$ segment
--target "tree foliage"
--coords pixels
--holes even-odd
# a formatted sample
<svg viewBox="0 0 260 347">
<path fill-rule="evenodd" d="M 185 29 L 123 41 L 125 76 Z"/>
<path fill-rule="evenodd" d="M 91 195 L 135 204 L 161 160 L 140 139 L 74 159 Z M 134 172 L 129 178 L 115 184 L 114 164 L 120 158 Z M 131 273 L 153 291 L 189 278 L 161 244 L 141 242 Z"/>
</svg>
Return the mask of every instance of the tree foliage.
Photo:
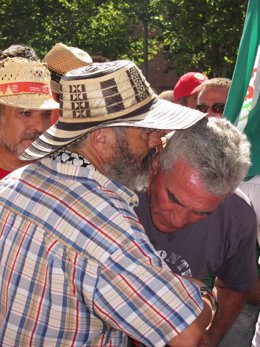
<svg viewBox="0 0 260 347">
<path fill-rule="evenodd" d="M 244 19 L 247 1 L 237 0 L 105 0 L 33 0 L 29 1 L 21 0 L 1 0 L 0 7 L 0 19 L 1 23 L 0 32 L 0 49 L 3 49 L 14 43 L 25 43 L 33 47 L 41 58 L 56 42 L 62 42 L 68 45 L 80 47 L 92 55 L 102 55 L 111 59 L 128 58 L 142 64 L 144 57 L 144 26 L 149 27 L 148 44 L 148 58 L 150 59 L 160 51 L 167 47 L 166 57 L 168 69 L 174 69 L 180 74 L 186 71 L 199 70 L 211 75 L 231 76 L 235 61 Z"/>
<path fill-rule="evenodd" d="M 164 38 L 170 50 L 168 57 L 169 65 L 172 69 L 179 65 L 179 72 L 182 73 L 188 70 L 199 70 L 211 75 L 227 76 L 231 77 L 242 31 L 246 9 L 247 1 L 241 0 L 203 0 L 182 0 L 178 1 L 173 0 L 169 1 L 164 1 L 165 7 Z"/>
</svg>

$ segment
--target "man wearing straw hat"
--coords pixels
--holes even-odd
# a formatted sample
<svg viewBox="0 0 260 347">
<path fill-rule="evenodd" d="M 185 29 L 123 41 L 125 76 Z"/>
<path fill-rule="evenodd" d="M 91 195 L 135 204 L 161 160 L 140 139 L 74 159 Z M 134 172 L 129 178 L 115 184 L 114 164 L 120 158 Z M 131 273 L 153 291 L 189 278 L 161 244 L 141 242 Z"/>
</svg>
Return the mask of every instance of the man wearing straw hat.
<svg viewBox="0 0 260 347">
<path fill-rule="evenodd" d="M 55 44 L 45 56 L 42 61 L 47 64 L 48 68 L 51 73 L 51 87 L 54 99 L 59 102 L 60 84 L 60 80 L 63 75 L 69 71 L 81 67 L 86 66 L 92 63 L 92 59 L 88 53 L 76 47 L 71 47 L 60 42 Z M 58 109 L 52 112 L 52 124 L 58 119 L 59 115 Z"/>
<path fill-rule="evenodd" d="M 160 145 L 160 131 L 187 128 L 203 118 L 205 114 L 160 99 L 155 95 L 139 69 L 131 61 L 116 61 L 107 63 L 97 63 L 71 71 L 61 78 L 61 115 L 58 121 L 25 150 L 21 159 L 37 161 L 14 172 L 0 183 L 0 247 L 1 251 L 0 274 L 0 344 L 12 346 L 110 346 L 114 347 L 127 346 L 128 335 L 148 346 L 196 346 L 212 316 L 209 306 L 214 308 L 214 298 L 210 292 L 172 273 L 156 253 L 139 222 L 133 209 L 139 201 L 132 190 L 146 185 L 149 159 Z"/>
<path fill-rule="evenodd" d="M 50 74 L 47 68 L 43 64 L 38 61 L 34 61 L 16 57 L 17 58 L 7 58 L 0 62 L 0 178 L 2 178 L 12 171 L 26 164 L 26 163 L 18 158 L 23 151 L 51 125 L 51 111 L 59 106 L 52 97 L 50 86 Z"/>
<path fill-rule="evenodd" d="M 45 56 L 42 61 L 47 64 L 47 66 L 51 73 L 51 88 L 54 93 L 59 95 L 60 89 L 60 80 L 63 75 L 69 71 L 77 68 L 86 66 L 92 63 L 92 59 L 88 53 L 76 47 L 71 47 L 60 42 L 55 44 Z"/>
</svg>

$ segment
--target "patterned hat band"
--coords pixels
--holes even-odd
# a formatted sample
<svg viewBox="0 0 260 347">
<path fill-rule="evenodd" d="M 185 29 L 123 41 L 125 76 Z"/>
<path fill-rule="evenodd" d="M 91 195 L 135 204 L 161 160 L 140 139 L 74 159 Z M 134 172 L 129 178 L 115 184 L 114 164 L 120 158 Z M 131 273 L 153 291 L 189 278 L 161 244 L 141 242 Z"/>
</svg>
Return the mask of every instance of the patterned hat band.
<svg viewBox="0 0 260 347">
<path fill-rule="evenodd" d="M 0 62 L 0 103 L 9 106 L 18 108 L 39 109 L 56 109 L 60 106 L 55 102 L 52 96 L 50 84 L 50 73 L 44 64 L 39 61 L 34 61 L 22 58 L 14 57 L 16 58 L 8 58 Z"/>
<path fill-rule="evenodd" d="M 119 76 L 116 72 L 112 72 L 109 79 L 105 76 L 97 78 L 92 78 L 87 80 L 80 84 L 75 78 L 73 86 L 71 79 L 66 80 L 66 75 L 62 82 L 61 104 L 60 102 L 61 115 L 65 118 L 88 118 L 97 117 L 100 119 L 111 117 L 111 119 L 134 111 L 147 104 L 156 96 L 148 82 L 144 80 L 136 66 L 131 68 L 123 67 Z M 96 73 L 93 70 L 93 75 Z"/>
<path fill-rule="evenodd" d="M 11 83 L 8 83 L 0 84 L 0 94 L 4 96 L 5 95 L 24 94 L 28 94 L 33 93 L 51 95 L 51 90 L 49 85 L 43 83 L 29 82 L 15 82 Z"/>
<path fill-rule="evenodd" d="M 202 112 L 178 105 L 158 98 L 144 77 L 141 71 L 133 62 L 124 60 L 119 61 L 100 63 L 96 63 L 70 71 L 61 78 L 60 109 L 61 115 L 56 123 L 27 148 L 20 159 L 29 160 L 38 159 L 69 145 L 76 140 L 89 132 L 101 127 L 122 126 L 127 126 L 163 130 L 170 130 L 183 129 L 192 125 L 205 116 Z"/>
</svg>

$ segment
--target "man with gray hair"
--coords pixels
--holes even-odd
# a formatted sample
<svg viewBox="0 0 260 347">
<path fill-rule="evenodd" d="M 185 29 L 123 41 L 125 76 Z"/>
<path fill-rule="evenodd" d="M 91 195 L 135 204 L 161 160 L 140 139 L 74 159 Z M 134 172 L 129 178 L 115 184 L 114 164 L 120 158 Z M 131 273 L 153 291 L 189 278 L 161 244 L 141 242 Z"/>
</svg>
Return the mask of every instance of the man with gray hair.
<svg viewBox="0 0 260 347">
<path fill-rule="evenodd" d="M 127 347 L 129 335 L 148 346 L 196 346 L 212 318 L 211 302 L 214 298 L 210 291 L 172 273 L 166 264 L 159 257 L 149 241 L 134 211 L 138 199 L 133 189 L 140 185 L 135 177 L 145 177 L 149 170 L 149 159 L 161 144 L 160 131 L 187 128 L 205 117 L 203 113 L 159 99 L 134 63 L 125 60 L 105 63 L 96 63 L 73 70 L 62 76 L 60 100 L 61 114 L 57 122 L 27 148 L 21 158 L 28 160 L 39 160 L 16 171 L 0 182 L 0 250 L 0 346 L 96 346 Z"/>
<path fill-rule="evenodd" d="M 215 284 L 218 303 L 218 311 L 211 326 L 204 336 L 199 346 L 215 347 L 229 328 L 238 315 L 246 299 L 247 292 L 256 279 L 255 243 L 256 239 L 256 217 L 247 197 L 242 191 L 236 189 L 240 182 L 246 175 L 250 162 L 250 146 L 245 136 L 227 120 L 215 118 L 206 118 L 184 131 L 176 131 L 170 139 L 162 153 L 153 160 L 148 191 L 139 195 L 140 204 L 136 209 L 137 214 L 150 240 L 162 258 L 174 272 L 180 275 L 193 277 L 204 280 L 208 273 L 214 273 L 217 278 Z"/>
<path fill-rule="evenodd" d="M 242 347 L 251 346 L 251 341 L 254 334 L 255 322 L 259 313 L 260 305 L 260 267 L 257 263 L 258 273 L 258 278 L 256 282 L 249 292 L 248 299 L 240 314 L 232 326 L 219 345 L 219 347 L 227 347 L 234 345 L 237 347 Z M 222 117 L 231 84 L 231 80 L 227 78 L 218 77 L 209 80 L 203 83 L 199 95 L 197 108 L 203 112 L 208 112 L 208 116 Z M 251 185 L 250 180 L 247 180 L 245 185 L 242 181 L 240 187 L 248 196 L 247 189 L 245 192 L 242 186 L 247 187 Z M 249 197 L 257 215 L 257 207 L 254 203 L 254 199 L 257 195 L 257 191 L 254 197 L 250 196 Z M 256 250 L 257 259 L 259 255 L 259 249 L 257 245 Z M 252 181 L 252 188 L 257 187 Z"/>
</svg>

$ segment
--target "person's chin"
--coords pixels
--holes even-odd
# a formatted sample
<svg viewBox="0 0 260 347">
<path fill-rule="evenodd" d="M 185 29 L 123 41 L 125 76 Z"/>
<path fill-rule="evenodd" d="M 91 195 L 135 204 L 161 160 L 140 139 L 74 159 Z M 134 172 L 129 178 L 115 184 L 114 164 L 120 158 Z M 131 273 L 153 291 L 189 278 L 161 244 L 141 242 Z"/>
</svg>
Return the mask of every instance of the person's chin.
<svg viewBox="0 0 260 347">
<path fill-rule="evenodd" d="M 33 140 L 24 140 L 17 146 L 16 151 L 18 155 L 21 155 L 24 151 L 26 149 L 32 144 Z"/>
<path fill-rule="evenodd" d="M 171 227 L 164 226 L 162 227 L 159 228 L 161 229 L 157 229 L 161 232 L 164 233 L 172 233 L 176 231 L 178 229 L 174 227 L 169 228 Z"/>
<path fill-rule="evenodd" d="M 154 220 L 153 223 L 158 230 L 163 233 L 171 233 L 177 230 L 177 228 L 171 225 L 169 225 L 166 223 L 159 221 Z"/>
</svg>

